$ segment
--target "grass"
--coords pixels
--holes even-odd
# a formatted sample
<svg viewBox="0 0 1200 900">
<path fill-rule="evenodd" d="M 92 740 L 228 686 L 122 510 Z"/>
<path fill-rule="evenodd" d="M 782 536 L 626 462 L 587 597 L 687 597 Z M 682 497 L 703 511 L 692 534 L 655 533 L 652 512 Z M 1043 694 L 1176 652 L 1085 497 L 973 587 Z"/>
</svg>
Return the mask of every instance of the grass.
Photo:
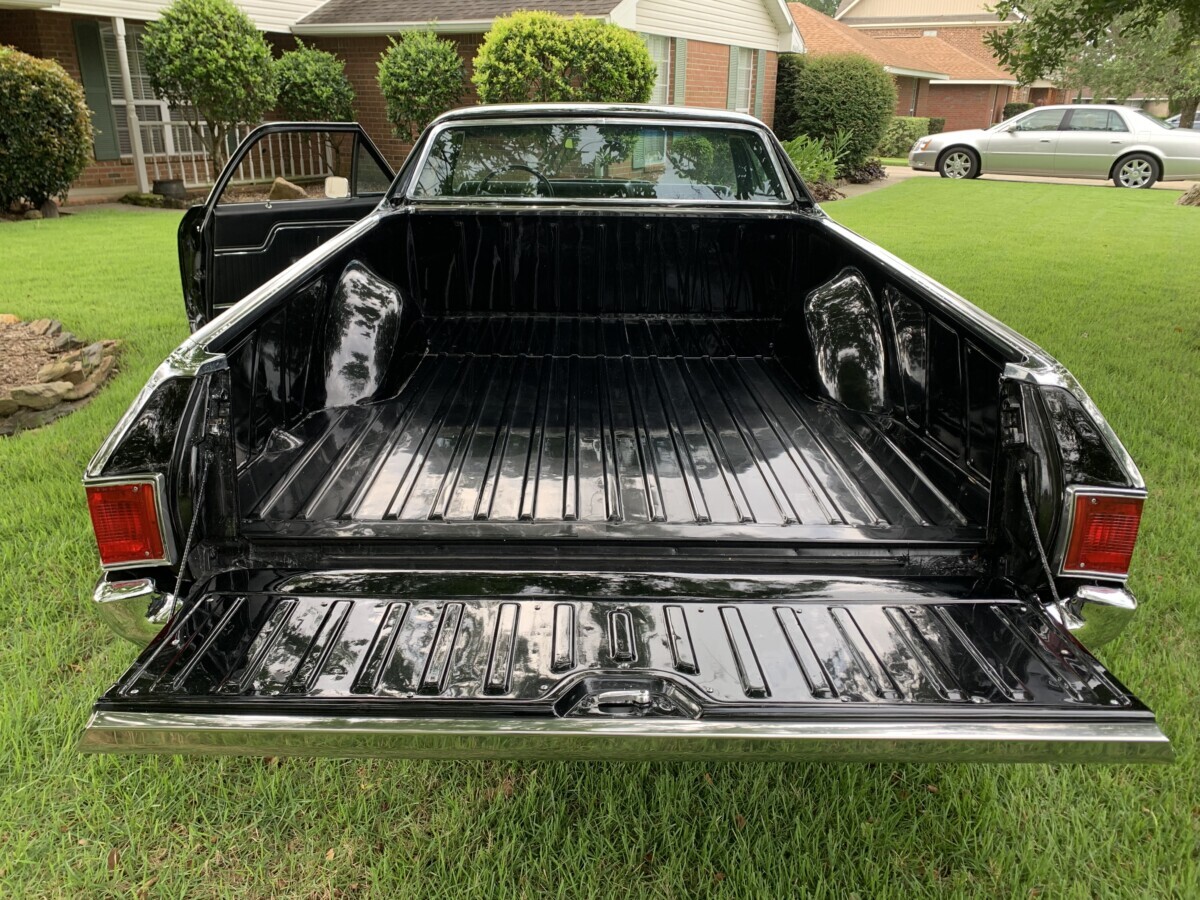
<svg viewBox="0 0 1200 900">
<path fill-rule="evenodd" d="M 886 166 L 896 166 L 907 167 L 910 166 L 906 157 L 881 157 L 879 161 Z"/>
<path fill-rule="evenodd" d="M 87 338 L 120 337 L 130 342 L 123 374 L 92 405 L 50 428 L 0 443 L 0 785 L 0 894 L 12 896 L 505 896 L 962 896 L 995 897 L 1200 896 L 1200 680 L 1200 614 L 1195 575 L 1200 569 L 1200 427 L 1200 321 L 1196 303 L 1200 274 L 1200 211 L 1172 206 L 1175 194 L 1065 186 L 919 179 L 831 206 L 836 217 L 924 269 L 1049 348 L 1082 379 L 1139 461 L 1152 490 L 1132 583 L 1144 606 L 1132 628 L 1101 656 L 1156 709 L 1180 756 L 1172 767 L 408 762 L 82 757 L 73 748 L 91 702 L 132 660 L 132 649 L 97 626 L 86 607 L 97 569 L 78 479 L 83 464 L 156 364 L 185 332 L 174 252 L 175 213 L 94 212 L 53 222 L 0 224 L 0 311 L 56 316 Z"/>
</svg>

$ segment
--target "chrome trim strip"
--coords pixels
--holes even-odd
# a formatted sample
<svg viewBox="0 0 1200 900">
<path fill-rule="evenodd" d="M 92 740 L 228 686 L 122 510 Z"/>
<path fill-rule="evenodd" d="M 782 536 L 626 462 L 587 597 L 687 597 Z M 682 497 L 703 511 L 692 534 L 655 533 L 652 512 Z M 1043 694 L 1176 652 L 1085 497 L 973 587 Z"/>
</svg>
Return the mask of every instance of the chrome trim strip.
<svg viewBox="0 0 1200 900">
<path fill-rule="evenodd" d="M 1125 488 L 1095 487 L 1087 485 L 1068 485 L 1064 493 L 1062 524 L 1056 537 L 1052 557 L 1057 575 L 1061 577 L 1094 578 L 1124 583 L 1128 578 L 1128 573 L 1121 575 L 1090 570 L 1065 570 L 1065 559 L 1069 537 L 1073 528 L 1076 504 L 1076 499 L 1079 495 L 1090 496 L 1139 498 L 1144 500 L 1147 496 L 1147 491 L 1143 488 Z"/>
<path fill-rule="evenodd" d="M 1117 588 L 1087 584 L 1079 587 L 1071 597 L 1065 598 L 1061 604 L 1050 603 L 1045 606 L 1046 614 L 1064 626 L 1085 646 L 1090 649 L 1105 645 L 1117 637 L 1127 626 L 1137 611 L 1137 601 L 1130 593 L 1122 588 Z"/>
<path fill-rule="evenodd" d="M 350 757 L 603 759 L 608 760 L 746 759 L 878 761 L 1105 762 L 1169 762 L 1174 755 L 1167 739 L 1151 718 L 1114 721 L 1045 722 L 889 721 L 729 721 L 634 718 L 604 720 L 567 718 L 408 719 L 327 716 L 231 715 L 96 711 L 90 718 L 78 747 L 84 752 Z"/>
<path fill-rule="evenodd" d="M 269 230 L 268 234 L 260 245 L 243 245 L 213 250 L 214 256 L 218 257 L 250 254 L 264 251 L 271 245 L 278 234 L 285 231 L 310 228 L 327 229 L 337 228 L 341 230 L 355 223 L 356 219 L 337 220 L 303 221 L 277 223 Z"/>
<path fill-rule="evenodd" d="M 100 564 L 105 571 L 114 571 L 158 565 L 174 565 L 176 558 L 176 551 L 173 530 L 166 508 L 166 480 L 163 474 L 155 473 L 147 475 L 100 477 L 85 476 L 83 480 L 84 488 L 108 485 L 149 485 L 154 489 L 156 513 L 158 518 L 160 537 L 164 550 L 164 557 L 150 558 L 119 564 Z"/>
<path fill-rule="evenodd" d="M 773 201 L 662 200 L 657 198 L 594 198 L 551 197 L 526 199 L 498 196 L 495 200 L 506 203 L 541 203 L 559 207 L 565 203 L 591 208 L 598 206 L 622 206 L 669 205 L 673 207 L 714 207 L 726 210 L 759 208 L 773 210 L 792 207 L 796 200 L 772 142 L 768 137 L 763 124 L 754 120 L 720 120 L 692 122 L 683 126 L 679 117 L 649 117 L 644 113 L 655 110 L 642 108 L 636 116 L 596 115 L 594 111 L 565 109 L 558 115 L 493 118 L 496 108 L 488 106 L 491 116 L 478 119 L 463 117 L 434 121 L 428 134 L 424 136 L 422 152 L 405 186 L 404 199 L 411 204 L 449 205 L 493 205 L 487 197 L 438 196 L 424 197 L 414 195 L 413 190 L 425 168 L 437 137 L 451 128 L 478 128 L 508 125 L 529 125 L 530 121 L 558 124 L 572 120 L 583 120 L 588 125 L 631 125 L 670 128 L 681 127 L 723 129 L 755 133 L 759 137 L 769 156 L 778 181 L 785 195 L 784 199 Z M 552 107 L 543 107 L 546 113 L 552 112 Z"/>
</svg>

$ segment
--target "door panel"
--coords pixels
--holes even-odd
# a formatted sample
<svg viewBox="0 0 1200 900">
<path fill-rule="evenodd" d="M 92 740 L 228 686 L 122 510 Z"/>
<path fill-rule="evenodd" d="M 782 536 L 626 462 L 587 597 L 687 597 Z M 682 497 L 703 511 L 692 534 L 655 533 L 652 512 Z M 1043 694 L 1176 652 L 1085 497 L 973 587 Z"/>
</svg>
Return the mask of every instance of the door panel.
<svg viewBox="0 0 1200 900">
<path fill-rule="evenodd" d="M 216 182 L 205 205 L 189 211 L 181 225 L 179 239 L 185 303 L 192 330 L 240 300 L 258 286 L 370 212 L 385 193 L 394 174 L 359 125 L 351 123 L 271 123 L 254 130 L 236 149 Z"/>
<path fill-rule="evenodd" d="M 1003 130 L 991 134 L 988 139 L 983 168 L 985 172 L 1003 174 L 1051 175 L 1054 171 L 1054 158 L 1060 136 L 1059 128 L 1064 114 L 1063 110 L 1047 110 L 1033 110 L 1015 120 Z"/>
<path fill-rule="evenodd" d="M 1009 599 L 966 600 L 861 584 L 835 587 L 823 599 L 781 586 L 707 597 L 680 583 L 668 596 L 582 597 L 574 590 L 530 596 L 487 587 L 493 576 L 433 577 L 416 574 L 401 591 L 369 594 L 208 593 L 174 621 L 98 704 L 82 743 L 84 750 L 328 755 L 793 758 L 1028 760 L 1165 760 L 1171 752 L 1148 709 L 1035 605 Z M 459 592 L 469 582 L 482 589 L 475 597 Z"/>
<path fill-rule="evenodd" d="M 1081 108 L 1070 111 L 1059 135 L 1054 164 L 1056 174 L 1074 177 L 1106 179 L 1113 163 L 1129 142 L 1131 137 L 1121 117 L 1113 110 Z"/>
</svg>

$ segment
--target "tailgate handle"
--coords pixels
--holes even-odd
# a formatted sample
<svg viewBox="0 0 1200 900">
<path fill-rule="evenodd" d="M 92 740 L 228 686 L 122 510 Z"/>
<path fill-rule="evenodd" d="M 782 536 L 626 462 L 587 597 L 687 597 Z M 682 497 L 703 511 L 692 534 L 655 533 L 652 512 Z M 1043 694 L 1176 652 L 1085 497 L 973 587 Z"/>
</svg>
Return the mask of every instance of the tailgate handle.
<svg viewBox="0 0 1200 900">
<path fill-rule="evenodd" d="M 601 712 L 612 711 L 646 711 L 652 706 L 652 696 L 650 691 L 645 689 L 606 690 L 593 696 L 596 709 Z"/>
</svg>

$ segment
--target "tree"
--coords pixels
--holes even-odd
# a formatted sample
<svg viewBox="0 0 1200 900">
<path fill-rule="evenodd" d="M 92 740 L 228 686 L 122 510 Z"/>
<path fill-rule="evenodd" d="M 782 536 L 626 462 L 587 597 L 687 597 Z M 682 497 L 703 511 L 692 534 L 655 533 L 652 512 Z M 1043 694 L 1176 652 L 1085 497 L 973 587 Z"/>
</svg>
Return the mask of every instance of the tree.
<svg viewBox="0 0 1200 900">
<path fill-rule="evenodd" d="M 218 169 L 228 157 L 230 134 L 238 124 L 257 123 L 276 103 L 276 87 L 270 46 L 248 17 L 229 0 L 174 0 L 158 21 L 148 23 L 143 41 L 145 65 L 156 93 L 183 114 L 192 131 L 203 144 Z"/>
<path fill-rule="evenodd" d="M 553 13 L 520 11 L 495 20 L 478 52 L 473 79 L 482 103 L 524 102 L 619 102 L 642 103 L 649 101 L 658 71 L 644 43 L 634 34 L 618 26 L 578 16 L 567 18 Z"/>
<path fill-rule="evenodd" d="M 1121 102 L 1140 90 L 1167 95 L 1181 109 L 1182 127 L 1190 127 L 1200 96 L 1200 39 L 1186 32 L 1180 13 L 1166 13 L 1151 21 L 1137 9 L 1117 16 L 1094 33 L 1083 27 L 1085 11 L 1093 0 L 1073 0 L 1066 7 L 1063 0 L 1022 0 L 1023 19 L 1006 31 L 994 33 L 988 40 L 1000 59 L 1024 84 L 1043 77 L 1052 77 L 1068 89 L 1090 88 L 1097 97 L 1111 97 Z M 1066 32 L 1062 16 L 1075 23 L 1076 31 Z M 1003 3 L 995 9 L 1000 16 L 1009 12 Z"/>
<path fill-rule="evenodd" d="M 453 42 L 441 39 L 431 32 L 409 32 L 391 43 L 378 62 L 378 84 L 387 104 L 386 115 L 396 135 L 413 140 L 432 119 L 459 102 L 466 88 L 464 64 Z"/>
<path fill-rule="evenodd" d="M 298 38 L 296 50 L 285 52 L 275 63 L 277 90 L 277 108 L 284 118 L 299 121 L 353 121 L 355 92 L 344 71 L 344 63 L 333 54 L 306 46 Z"/>
<path fill-rule="evenodd" d="M 93 132 L 82 88 L 54 61 L 35 58 L 8 47 L 0 47 L 0 210 L 5 210 L 15 201 L 25 200 L 38 208 L 51 198 L 63 196 L 88 163 Z"/>
<path fill-rule="evenodd" d="M 836 12 L 839 4 L 838 0 L 798 0 L 803 4 L 812 8 L 824 14 L 832 17 Z"/>
</svg>

